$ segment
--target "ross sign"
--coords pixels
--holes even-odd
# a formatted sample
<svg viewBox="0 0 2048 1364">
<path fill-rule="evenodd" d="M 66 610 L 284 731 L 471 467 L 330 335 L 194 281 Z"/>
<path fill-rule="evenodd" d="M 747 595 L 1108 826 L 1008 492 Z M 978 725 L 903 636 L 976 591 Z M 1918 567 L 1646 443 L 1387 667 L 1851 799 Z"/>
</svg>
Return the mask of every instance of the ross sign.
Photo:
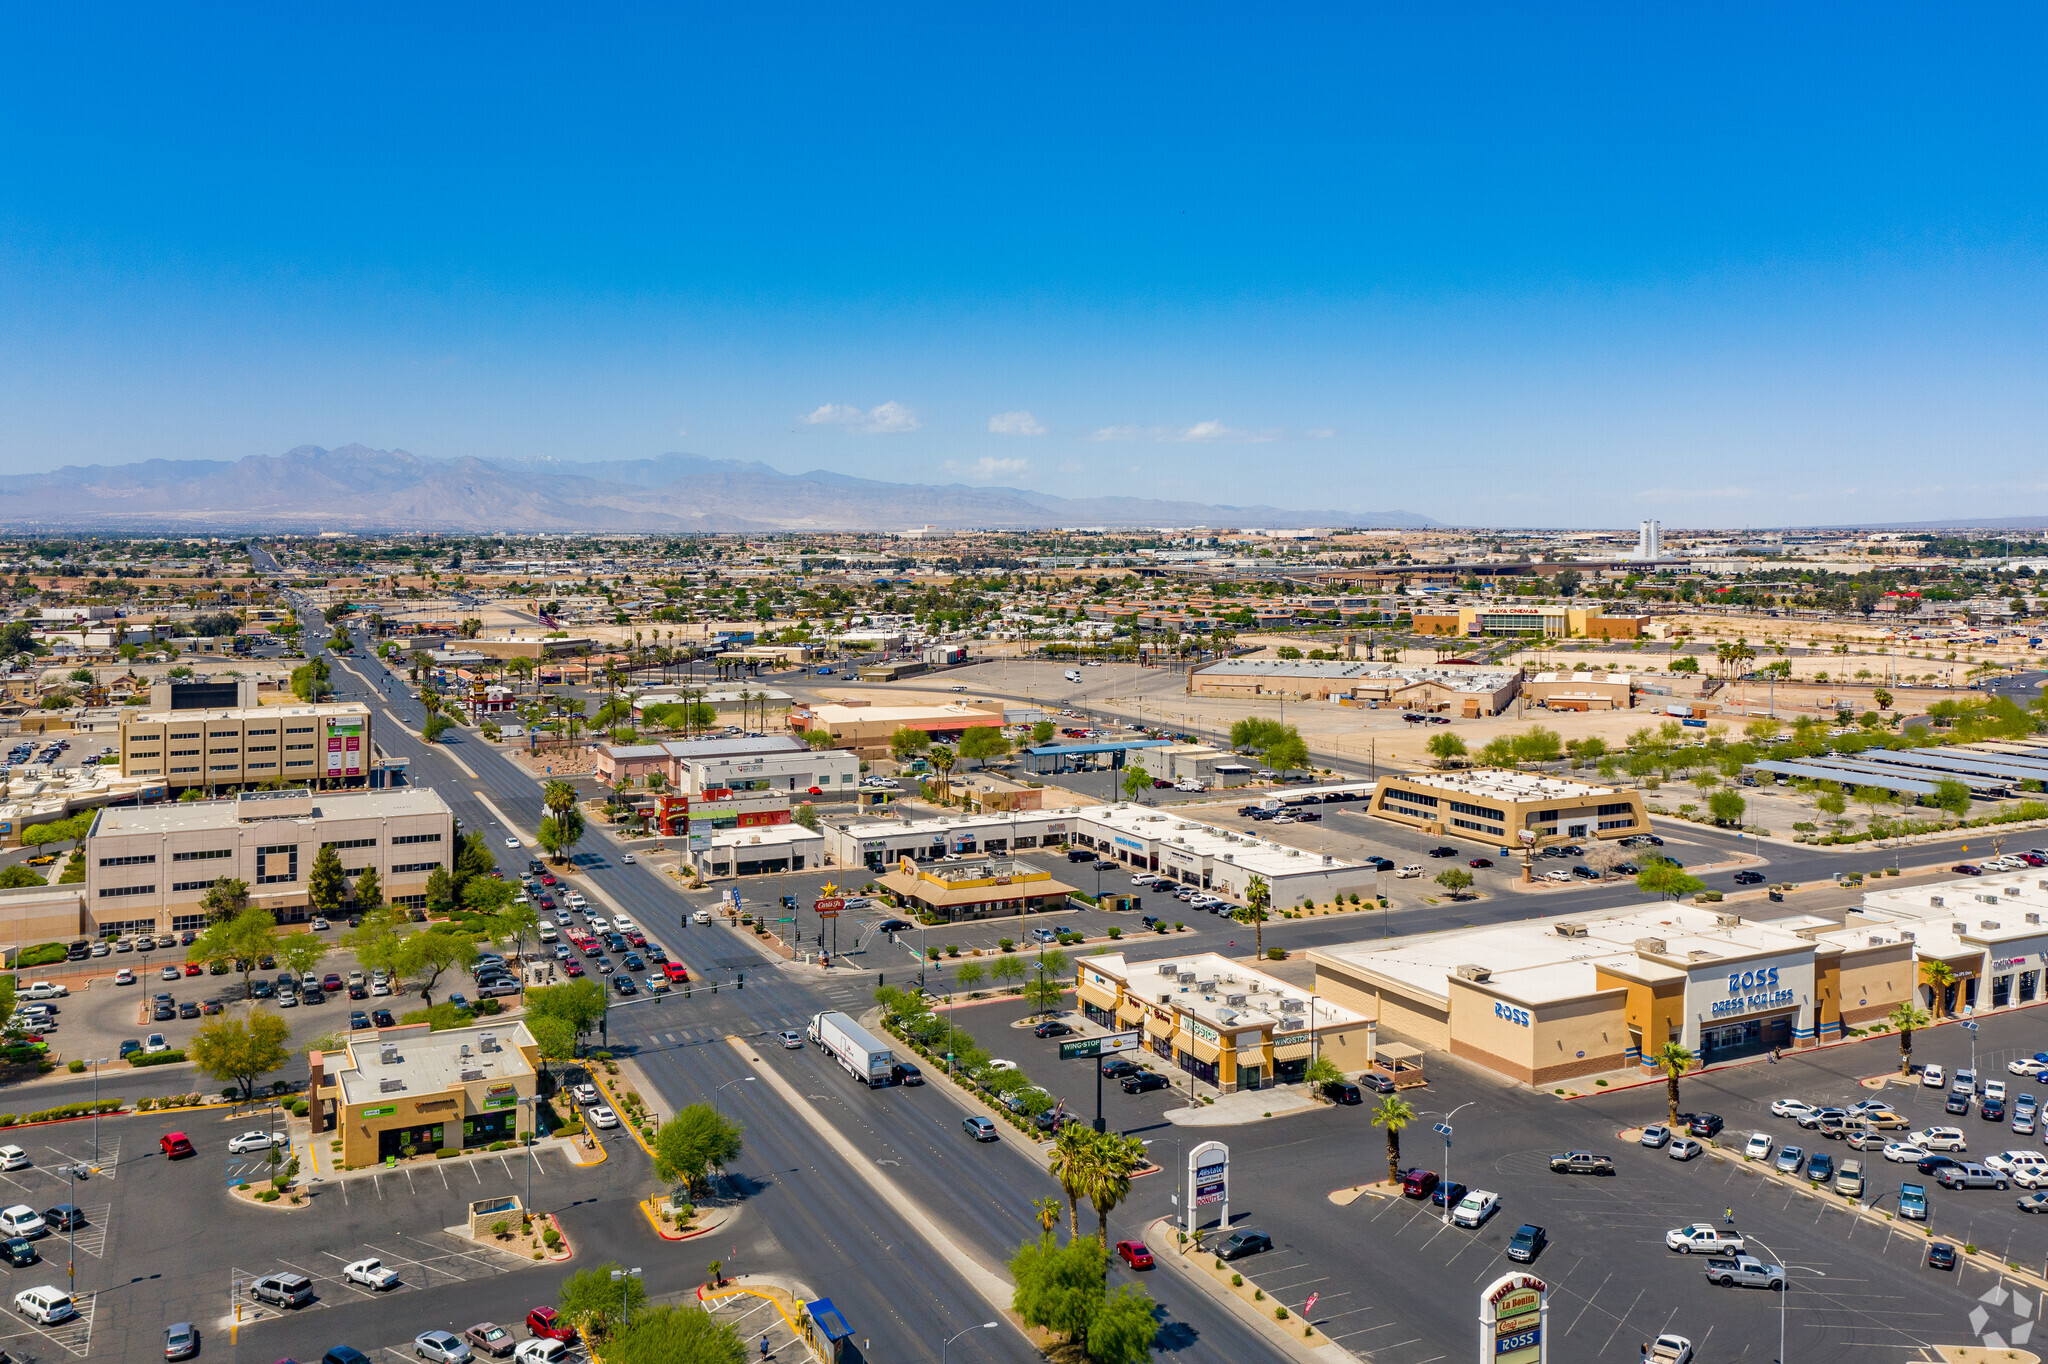
<svg viewBox="0 0 2048 1364">
<path fill-rule="evenodd" d="M 1078 1039 L 1059 1043 L 1059 1059 L 1067 1060 L 1108 1055 L 1137 1050 L 1139 1042 L 1139 1033 L 1135 1031 L 1126 1031 L 1095 1038 Z"/>
<path fill-rule="evenodd" d="M 1482 1364 L 1548 1364 L 1546 1332 L 1548 1286 L 1541 1279 L 1526 1273 L 1511 1273 L 1497 1280 L 1482 1293 L 1479 1316 L 1480 1327 L 1479 1358 Z"/>
<path fill-rule="evenodd" d="M 1728 998 L 1713 1003 L 1708 1011 L 1715 1017 L 1739 1015 L 1794 1002 L 1797 997 L 1796 989 L 1779 987 L 1779 968 L 1773 967 L 1728 974 Z"/>
</svg>

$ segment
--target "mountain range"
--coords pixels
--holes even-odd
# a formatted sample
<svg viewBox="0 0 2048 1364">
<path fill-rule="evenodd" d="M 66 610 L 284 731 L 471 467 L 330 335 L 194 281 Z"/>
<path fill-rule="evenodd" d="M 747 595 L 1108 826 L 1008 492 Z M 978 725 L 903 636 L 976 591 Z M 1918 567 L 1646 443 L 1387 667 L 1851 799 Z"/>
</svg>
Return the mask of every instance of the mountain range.
<svg viewBox="0 0 2048 1364">
<path fill-rule="evenodd" d="M 394 531 L 399 530 L 599 532 L 750 532 L 780 530 L 893 530 L 919 527 L 1017 529 L 1052 527 L 1424 527 L 1436 524 L 1418 513 L 1236 506 L 1118 496 L 1066 498 L 1016 488 L 892 483 L 821 471 L 789 475 L 761 463 L 673 453 L 647 459 L 573 463 L 551 460 L 436 459 L 351 445 L 332 450 L 304 444 L 279 455 L 224 461 L 151 460 L 122 465 L 69 466 L 44 473 L 0 477 L 0 524 L 12 529 Z"/>
</svg>

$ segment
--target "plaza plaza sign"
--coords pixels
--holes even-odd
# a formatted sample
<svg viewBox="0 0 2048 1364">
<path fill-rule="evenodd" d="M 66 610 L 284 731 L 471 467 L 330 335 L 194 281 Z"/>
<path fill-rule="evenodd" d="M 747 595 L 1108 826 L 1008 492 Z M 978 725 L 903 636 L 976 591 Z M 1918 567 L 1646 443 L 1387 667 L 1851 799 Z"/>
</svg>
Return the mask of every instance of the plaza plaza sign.
<svg viewBox="0 0 2048 1364">
<path fill-rule="evenodd" d="M 1715 1017 L 1740 1015 L 1795 1002 L 1797 992 L 1789 988 L 1779 988 L 1779 968 L 1774 967 L 1728 974 L 1728 997 L 1714 1002 L 1708 1011 Z"/>
</svg>

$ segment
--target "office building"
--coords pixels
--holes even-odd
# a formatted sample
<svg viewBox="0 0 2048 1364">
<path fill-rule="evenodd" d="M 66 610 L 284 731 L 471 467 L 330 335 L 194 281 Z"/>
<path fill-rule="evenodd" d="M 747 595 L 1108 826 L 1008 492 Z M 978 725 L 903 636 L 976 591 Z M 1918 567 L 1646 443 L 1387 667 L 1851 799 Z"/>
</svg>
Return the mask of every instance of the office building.
<svg viewBox="0 0 2048 1364">
<path fill-rule="evenodd" d="M 121 712 L 118 751 L 124 777 L 160 778 L 169 792 L 191 787 L 230 789 L 282 781 L 325 787 L 367 786 L 374 763 L 371 712 L 362 702 L 216 707 L 186 705 L 192 689 L 179 686 L 167 705 L 158 705 L 154 687 L 151 706 Z M 222 695 L 235 684 L 222 684 Z"/>
<path fill-rule="evenodd" d="M 203 928 L 207 918 L 199 903 L 215 881 L 226 876 L 247 883 L 251 905 L 269 910 L 279 923 L 303 922 L 311 917 L 306 885 L 314 858 L 324 845 L 337 848 L 349 882 L 374 867 L 386 903 L 424 906 L 426 881 L 434 869 L 452 861 L 455 832 L 452 810 L 432 789 L 409 787 L 374 791 L 311 791 L 304 788 L 245 793 L 231 798 L 100 809 L 87 836 L 85 892 L 94 934 L 102 938 Z"/>
<path fill-rule="evenodd" d="M 814 749 L 793 734 L 733 736 L 642 744 L 597 744 L 594 751 L 594 771 L 608 785 L 623 780 L 644 784 L 648 775 L 659 773 L 669 788 L 694 796 L 712 792 L 777 792 L 795 796 L 830 792 L 851 797 L 859 781 L 859 758 L 844 749 Z"/>
<path fill-rule="evenodd" d="M 1449 772 L 1394 773 L 1380 779 L 1367 813 L 1444 837 L 1473 836 L 1492 843 L 1519 845 L 1524 830 L 1541 840 L 1613 839 L 1651 831 L 1641 793 L 1564 778 L 1502 769 L 1484 768 Z"/>
<path fill-rule="evenodd" d="M 1642 615 L 1609 616 L 1598 605 L 1582 607 L 1547 604 L 1514 604 L 1507 602 L 1489 602 L 1476 605 L 1460 605 L 1455 612 L 1416 612 L 1411 621 L 1417 634 L 1468 636 L 1519 636 L 1548 639 L 1571 638 L 1623 640 L 1642 638 L 1650 618 Z"/>
</svg>

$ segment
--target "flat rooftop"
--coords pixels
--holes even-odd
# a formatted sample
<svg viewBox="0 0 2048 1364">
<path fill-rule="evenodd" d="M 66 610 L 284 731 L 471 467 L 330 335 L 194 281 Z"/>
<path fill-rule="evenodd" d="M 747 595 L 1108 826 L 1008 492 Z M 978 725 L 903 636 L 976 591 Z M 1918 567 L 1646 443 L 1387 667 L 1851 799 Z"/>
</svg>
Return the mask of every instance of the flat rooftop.
<svg viewBox="0 0 2048 1364">
<path fill-rule="evenodd" d="M 1438 667 L 1338 660 L 1292 660 L 1257 658 L 1245 658 L 1217 661 L 1198 670 L 1202 676 L 1283 677 L 1308 680 L 1353 681 L 1392 679 L 1433 682 L 1461 691 L 1495 691 L 1520 677 L 1519 669 L 1494 669 L 1470 667 Z"/>
<path fill-rule="evenodd" d="M 805 707 L 811 715 L 828 726 L 840 723 L 895 723 L 955 719 L 979 721 L 984 724 L 1000 724 L 1003 718 L 999 712 L 951 703 L 922 706 L 878 706 L 823 703 Z"/>
<path fill-rule="evenodd" d="M 533 1071 L 518 1047 L 535 1043 L 525 1023 L 513 1020 L 435 1032 L 419 1027 L 349 1033 L 346 1042 L 350 1065 L 336 1074 L 345 1105 L 372 1102 L 391 1094 L 435 1094 L 474 1080 L 505 1080 L 532 1075 Z M 385 1091 L 383 1080 L 402 1080 L 403 1090 Z M 382 1059 L 388 1045 L 399 1059 L 389 1065 Z M 485 1038 L 492 1039 L 493 1050 L 485 1050 Z"/>
<path fill-rule="evenodd" d="M 126 835 L 236 829 L 261 817 L 262 799 L 245 796 L 210 800 L 170 802 L 156 805 L 109 807 L 101 809 L 91 831 L 93 836 L 112 834 Z M 311 792 L 309 814 L 302 800 L 279 800 L 277 819 L 306 821 L 452 815 L 449 805 L 431 787 L 405 787 L 389 789 Z M 281 797 L 301 796 L 296 791 L 274 793 Z"/>
<path fill-rule="evenodd" d="M 1392 779 L 1404 785 L 1424 787 L 1448 793 L 1479 796 L 1510 802 L 1570 801 L 1620 795 L 1618 788 L 1552 776 L 1501 769 L 1488 768 L 1453 772 L 1417 772 L 1396 774 Z"/>
<path fill-rule="evenodd" d="M 1233 863 L 1270 878 L 1302 874 L 1306 872 L 1354 868 L 1362 864 L 1260 838 L 1252 833 L 1239 833 L 1177 817 L 1151 806 L 1090 807 L 1079 811 L 1080 816 L 1096 824 L 1138 838 L 1150 839 L 1181 848 L 1192 854 Z"/>
<path fill-rule="evenodd" d="M 125 724 L 260 719 L 269 720 L 284 717 L 303 717 L 324 718 L 352 715 L 369 716 L 370 708 L 362 702 L 334 702 L 314 703 L 295 702 L 287 704 L 211 709 L 154 709 L 143 707 L 123 712 L 122 719 Z"/>
<path fill-rule="evenodd" d="M 1316 1028 L 1364 1023 L 1365 1016 L 1324 999 L 1307 990 L 1246 966 L 1243 962 L 1213 952 L 1187 956 L 1129 962 L 1121 953 L 1080 957 L 1079 964 L 1125 981 L 1130 993 L 1150 1003 L 1167 994 L 1171 1003 L 1218 1027 L 1242 1027 L 1251 1023 L 1307 1027 L 1312 1020 Z M 1231 1005 L 1227 1000 L 1240 994 L 1245 997 L 1243 1005 Z M 1179 983 L 1184 974 L 1195 978 L 1187 985 Z"/>
</svg>

